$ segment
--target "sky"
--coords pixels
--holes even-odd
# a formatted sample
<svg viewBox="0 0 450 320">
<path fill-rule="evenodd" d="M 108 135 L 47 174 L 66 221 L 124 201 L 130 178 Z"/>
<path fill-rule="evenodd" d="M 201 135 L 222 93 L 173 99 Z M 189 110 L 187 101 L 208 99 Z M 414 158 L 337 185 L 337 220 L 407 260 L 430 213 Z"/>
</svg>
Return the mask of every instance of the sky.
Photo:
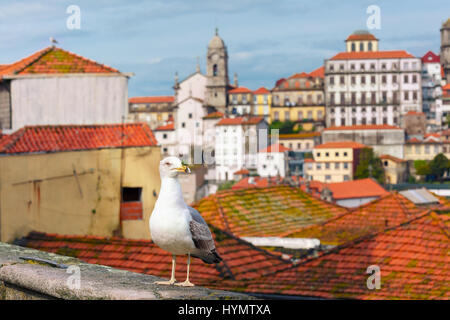
<svg viewBox="0 0 450 320">
<path fill-rule="evenodd" d="M 277 79 L 302 71 L 309 72 L 323 65 L 324 60 L 345 50 L 345 38 L 357 29 L 367 29 L 367 21 L 370 16 L 366 11 L 371 4 L 380 7 L 380 29 L 369 30 L 380 40 L 380 50 L 405 50 L 417 56 L 423 56 L 429 49 L 439 54 L 440 42 L 440 27 L 450 16 L 450 0 L 409 1 L 397 0 L 374 1 L 356 0 L 337 1 L 325 0 L 306 1 L 302 0 L 220 0 L 54 0 L 43 1 L 29 0 L 0 0 L 0 64 L 14 62 L 50 45 L 49 37 L 54 37 L 62 48 L 133 75 L 129 81 L 129 96 L 172 95 L 175 71 L 183 79 L 195 71 L 197 56 L 200 61 L 201 71 L 205 72 L 207 46 L 217 27 L 228 48 L 230 82 L 236 71 L 240 84 L 254 90 L 262 86 L 272 88 Z M 80 29 L 68 29 L 67 22 L 73 13 L 66 10 L 71 4 L 80 8 Z"/>
</svg>

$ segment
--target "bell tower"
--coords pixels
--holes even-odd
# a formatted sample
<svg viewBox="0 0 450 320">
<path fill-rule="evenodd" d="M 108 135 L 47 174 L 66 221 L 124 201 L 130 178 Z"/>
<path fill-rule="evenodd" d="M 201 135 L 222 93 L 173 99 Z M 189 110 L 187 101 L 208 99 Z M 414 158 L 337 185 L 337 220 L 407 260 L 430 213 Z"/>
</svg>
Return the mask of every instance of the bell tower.
<svg viewBox="0 0 450 320">
<path fill-rule="evenodd" d="M 449 19 L 444 23 L 443 24 L 441 30 L 440 28 L 441 34 L 441 45 L 440 58 L 441 64 L 443 67 L 447 84 L 449 84 L 450 82 L 450 19 Z"/>
<path fill-rule="evenodd" d="M 209 43 L 207 53 L 207 66 L 206 70 L 207 84 L 205 102 L 206 106 L 216 108 L 216 110 L 221 112 L 226 113 L 227 100 L 227 91 L 229 83 L 228 72 L 228 58 L 227 49 L 223 40 L 219 37 L 217 27 L 215 33 L 215 34 Z"/>
</svg>

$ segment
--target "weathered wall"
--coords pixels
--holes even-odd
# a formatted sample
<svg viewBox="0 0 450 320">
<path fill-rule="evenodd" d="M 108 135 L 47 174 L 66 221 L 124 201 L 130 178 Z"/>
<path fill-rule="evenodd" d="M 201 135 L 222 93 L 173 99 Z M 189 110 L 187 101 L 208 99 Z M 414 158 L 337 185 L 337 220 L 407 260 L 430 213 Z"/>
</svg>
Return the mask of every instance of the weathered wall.
<svg viewBox="0 0 450 320">
<path fill-rule="evenodd" d="M 0 129 L 10 129 L 11 127 L 11 106 L 10 91 L 10 87 L 9 82 L 5 81 L 1 81 L 3 82 L 0 82 Z"/>
<path fill-rule="evenodd" d="M 0 241 L 10 242 L 17 238 L 24 236 L 33 230 L 50 233 L 82 235 L 112 236 L 114 230 L 119 229 L 119 218 L 121 193 L 120 184 L 122 167 L 123 169 L 122 186 L 142 187 L 143 220 L 123 221 L 123 236 L 133 238 L 149 238 L 148 221 L 156 199 L 152 191 L 159 192 L 160 184 L 158 169 L 160 158 L 159 148 L 155 147 L 123 149 L 123 163 L 121 149 L 112 149 L 27 155 L 5 156 L 0 157 Z"/>
<path fill-rule="evenodd" d="M 122 122 L 122 116 L 126 116 L 128 108 L 127 77 L 122 75 L 118 76 L 88 76 L 84 75 L 78 76 L 37 77 L 13 79 L 11 83 L 12 123 L 12 129 L 16 130 L 26 125 L 65 124 L 93 124 L 118 123 Z"/>
</svg>

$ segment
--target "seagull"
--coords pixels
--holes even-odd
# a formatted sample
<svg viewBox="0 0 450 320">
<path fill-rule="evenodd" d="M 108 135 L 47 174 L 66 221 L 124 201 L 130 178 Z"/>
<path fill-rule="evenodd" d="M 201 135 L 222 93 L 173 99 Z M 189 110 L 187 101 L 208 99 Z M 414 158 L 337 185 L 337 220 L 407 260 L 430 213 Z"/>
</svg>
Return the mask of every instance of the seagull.
<svg viewBox="0 0 450 320">
<path fill-rule="evenodd" d="M 182 196 L 182 191 L 178 176 L 181 173 L 190 173 L 190 169 L 181 163 L 183 162 L 177 157 L 168 157 L 160 161 L 159 168 L 161 180 L 161 189 L 149 222 L 152 241 L 161 248 L 166 251 L 172 253 L 172 271 L 170 280 L 166 281 L 158 281 L 154 283 L 162 285 L 195 286 L 189 280 L 189 272 L 191 256 L 200 259 L 209 264 L 218 263 L 223 260 L 216 251 L 215 244 L 208 226 L 205 221 L 197 210 L 187 205 Z M 176 255 L 183 255 L 188 254 L 187 265 L 187 276 L 185 281 L 180 283 L 176 283 L 175 275 Z"/>
<path fill-rule="evenodd" d="M 58 44 L 59 43 L 55 38 L 51 37 L 49 39 L 52 45 Z"/>
</svg>

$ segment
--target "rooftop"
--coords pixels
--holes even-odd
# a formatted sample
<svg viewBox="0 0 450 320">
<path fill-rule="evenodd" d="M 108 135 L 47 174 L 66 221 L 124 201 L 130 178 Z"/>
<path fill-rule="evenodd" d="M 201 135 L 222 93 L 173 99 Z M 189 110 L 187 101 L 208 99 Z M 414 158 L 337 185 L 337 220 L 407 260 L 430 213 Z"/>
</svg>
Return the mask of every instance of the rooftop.
<svg viewBox="0 0 450 320">
<path fill-rule="evenodd" d="M 356 142 L 350 141 L 343 141 L 341 142 L 329 142 L 313 147 L 316 149 L 338 148 L 350 148 L 355 149 L 370 148 L 370 147 Z"/>
<path fill-rule="evenodd" d="M 264 87 L 261 87 L 259 88 L 252 93 L 256 94 L 269 94 L 270 92 L 269 90 Z"/>
<path fill-rule="evenodd" d="M 174 126 L 174 122 L 169 122 L 171 123 L 168 123 L 164 125 L 162 125 L 156 128 L 154 131 L 171 131 L 175 130 Z"/>
<path fill-rule="evenodd" d="M 223 118 L 224 114 L 221 112 L 212 112 L 202 118 L 204 119 L 216 119 Z"/>
<path fill-rule="evenodd" d="M 388 194 L 388 192 L 374 180 L 370 178 L 334 183 L 329 183 L 325 186 L 331 191 L 333 195 L 333 199 L 337 200 L 344 199 L 360 198 L 371 197 L 378 197 L 383 196 Z"/>
<path fill-rule="evenodd" d="M 324 131 L 333 131 L 352 130 L 403 130 L 399 127 L 390 125 L 382 124 L 384 125 L 376 125 L 373 124 L 369 125 L 360 125 L 340 126 L 332 126 L 324 129 Z"/>
<path fill-rule="evenodd" d="M 271 293 L 319 298 L 382 299 L 450 299 L 450 291 L 448 285 L 450 282 L 449 233 L 449 214 L 438 214 L 431 211 L 413 216 L 410 220 L 393 226 L 390 224 L 378 232 L 362 237 L 323 253 L 316 258 L 311 258 L 302 262 L 297 266 L 269 276 L 247 281 L 241 291 L 248 292 Z M 381 288 L 376 290 L 369 290 L 367 286 L 368 278 L 368 266 L 379 266 L 381 273 Z M 224 282 L 222 288 L 226 287 L 228 282 Z"/>
<path fill-rule="evenodd" d="M 142 104 L 161 103 L 170 103 L 174 102 L 175 98 L 174 96 L 148 96 L 146 97 L 133 97 L 129 98 L 128 102 L 134 104 Z"/>
<path fill-rule="evenodd" d="M 434 52 L 430 51 L 428 51 L 421 59 L 423 64 L 424 63 L 440 63 L 440 56 L 435 54 Z"/>
<path fill-rule="evenodd" d="M 6 76 L 26 75 L 35 74 L 56 74 L 91 73 L 120 73 L 118 70 L 96 62 L 57 47 L 50 46 L 14 63 L 7 65 L 3 65 L 0 69 L 0 79 Z"/>
<path fill-rule="evenodd" d="M 253 92 L 249 89 L 245 87 L 244 87 L 240 86 L 242 87 L 238 87 L 229 91 L 227 92 L 231 94 L 244 93 L 251 93 Z"/>
<path fill-rule="evenodd" d="M 414 56 L 407 52 L 402 50 L 396 51 L 379 51 L 357 52 L 343 52 L 339 53 L 329 60 L 348 60 L 369 59 L 389 59 L 410 58 L 414 58 Z"/>
<path fill-rule="evenodd" d="M 240 125 L 248 125 L 257 124 L 264 120 L 264 118 L 262 117 L 253 117 L 249 118 L 241 117 L 237 117 L 233 118 L 223 118 L 215 125 L 217 126 L 221 126 Z"/>
<path fill-rule="evenodd" d="M 280 153 L 288 151 L 290 151 L 292 150 L 288 148 L 278 143 L 279 144 L 275 144 L 271 145 L 264 149 L 259 151 L 261 153 Z"/>
<path fill-rule="evenodd" d="M 297 230 L 301 226 L 306 226 L 319 223 L 337 215 L 348 211 L 346 209 L 317 199 L 295 187 L 280 186 L 257 188 L 235 189 L 222 191 L 204 198 L 197 202 L 194 206 L 199 210 L 206 221 L 210 224 L 240 237 L 249 237 L 278 236 L 289 231 Z"/>
<path fill-rule="evenodd" d="M 35 126 L 27 126 L 13 133 L 0 141 L 0 154 L 15 154 L 32 153 L 55 152 L 98 149 L 108 148 L 131 147 L 141 147 L 156 146 L 157 142 L 152 132 L 146 123 L 128 123 L 126 124 L 84 125 L 57 125 Z"/>
<path fill-rule="evenodd" d="M 347 38 L 346 41 L 363 40 L 378 40 L 374 35 L 365 30 L 357 30 Z"/>
</svg>

